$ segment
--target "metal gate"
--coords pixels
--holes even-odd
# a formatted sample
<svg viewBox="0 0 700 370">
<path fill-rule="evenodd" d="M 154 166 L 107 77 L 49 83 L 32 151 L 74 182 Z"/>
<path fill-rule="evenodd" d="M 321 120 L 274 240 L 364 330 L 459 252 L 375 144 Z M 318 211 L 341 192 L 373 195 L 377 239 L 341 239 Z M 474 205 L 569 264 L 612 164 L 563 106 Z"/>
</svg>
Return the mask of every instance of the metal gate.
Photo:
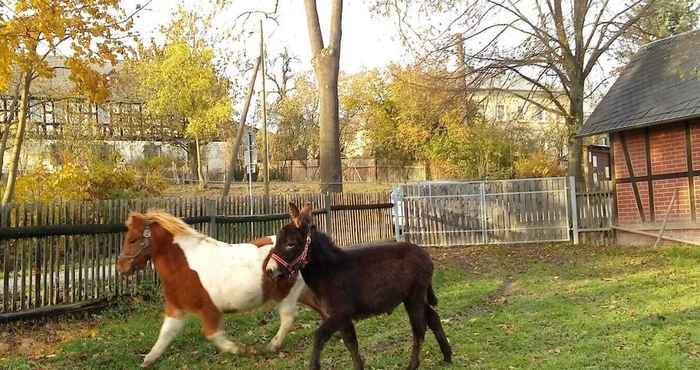
<svg viewBox="0 0 700 370">
<path fill-rule="evenodd" d="M 393 194 L 395 231 L 398 239 L 424 246 L 442 246 L 488 244 L 527 243 L 570 241 L 569 182 L 566 177 L 516 180 L 461 182 L 425 182 L 401 185 L 394 189 Z"/>
</svg>

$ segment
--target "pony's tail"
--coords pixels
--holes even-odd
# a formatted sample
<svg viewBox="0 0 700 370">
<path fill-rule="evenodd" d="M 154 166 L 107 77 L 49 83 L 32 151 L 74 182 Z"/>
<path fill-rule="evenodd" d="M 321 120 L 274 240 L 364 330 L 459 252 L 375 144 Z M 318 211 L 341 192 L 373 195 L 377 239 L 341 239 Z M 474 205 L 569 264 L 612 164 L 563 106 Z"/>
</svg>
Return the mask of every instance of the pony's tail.
<svg viewBox="0 0 700 370">
<path fill-rule="evenodd" d="M 437 306 L 438 304 L 438 300 L 433 289 L 432 284 L 429 286 L 427 298 L 429 306 Z"/>
</svg>

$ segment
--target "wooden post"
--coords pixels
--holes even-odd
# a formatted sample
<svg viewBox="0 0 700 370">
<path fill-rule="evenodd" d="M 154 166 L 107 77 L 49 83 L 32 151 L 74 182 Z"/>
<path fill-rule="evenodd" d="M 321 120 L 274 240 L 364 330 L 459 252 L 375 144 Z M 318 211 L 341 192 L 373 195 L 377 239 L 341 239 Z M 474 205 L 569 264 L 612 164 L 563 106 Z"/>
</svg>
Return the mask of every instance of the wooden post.
<svg viewBox="0 0 700 370">
<path fill-rule="evenodd" d="M 579 245 L 579 238 L 578 215 L 577 203 L 576 194 L 576 178 L 573 176 L 569 176 L 569 182 L 570 204 L 571 208 L 570 210 L 572 230 L 572 234 L 574 245 Z"/>
<path fill-rule="evenodd" d="M 270 191 L 269 166 L 268 135 L 267 121 L 266 84 L 266 63 L 263 28 L 263 23 L 260 19 L 260 46 L 261 68 L 262 92 L 262 101 L 263 113 L 262 117 L 263 121 L 263 130 L 264 152 L 263 164 L 264 178 L 264 189 L 265 197 L 264 202 L 265 212 L 269 212 Z"/>
<path fill-rule="evenodd" d="M 225 180 L 222 192 L 222 199 L 224 199 L 228 196 L 233 175 L 235 171 L 236 161 L 237 161 L 241 143 L 245 129 L 247 115 L 254 90 L 255 86 L 255 82 L 258 74 L 258 70 L 261 64 L 262 58 L 258 57 L 254 69 L 248 89 L 245 103 L 235 138 L 233 144 L 232 152 L 230 157 L 229 168 L 228 172 L 229 176 Z"/>
<path fill-rule="evenodd" d="M 404 212 L 403 203 L 403 193 L 402 188 L 400 185 L 393 189 L 395 190 L 391 194 L 391 201 L 393 204 L 393 216 L 395 239 L 398 243 L 399 242 L 405 241 L 405 236 L 402 229 L 401 224 L 405 218 L 403 212 Z"/>
<path fill-rule="evenodd" d="M 332 203 L 332 197 L 330 193 L 325 191 L 324 195 L 324 199 L 326 215 L 326 233 L 332 237 L 334 236 L 333 230 L 332 213 L 331 207 Z"/>
<path fill-rule="evenodd" d="M 656 241 L 654 245 L 655 249 L 657 247 L 659 243 L 663 236 L 670 213 L 672 207 L 675 202 L 678 192 L 678 190 L 675 190 L 673 194 L 672 198 L 666 210 L 663 221 L 662 226 L 660 230 Z"/>
</svg>

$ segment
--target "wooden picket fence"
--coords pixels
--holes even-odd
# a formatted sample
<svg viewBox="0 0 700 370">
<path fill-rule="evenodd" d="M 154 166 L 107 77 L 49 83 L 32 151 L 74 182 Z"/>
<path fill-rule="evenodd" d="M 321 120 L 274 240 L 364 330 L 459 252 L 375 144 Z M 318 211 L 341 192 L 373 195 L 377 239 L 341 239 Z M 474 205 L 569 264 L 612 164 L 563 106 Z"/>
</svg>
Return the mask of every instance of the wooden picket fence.
<svg viewBox="0 0 700 370">
<path fill-rule="evenodd" d="M 200 197 L 127 200 L 111 200 L 84 202 L 62 202 L 46 204 L 13 205 L 0 209 L 0 322 L 26 317 L 79 310 L 107 304 L 119 296 L 136 292 L 144 286 L 157 284 L 156 274 L 150 268 L 127 278 L 118 274 L 115 262 L 122 244 L 125 230 L 124 222 L 130 211 L 145 211 L 153 208 L 162 209 L 182 218 L 199 231 L 217 239 L 230 243 L 244 242 L 262 236 L 275 234 L 288 220 L 288 202 L 313 203 L 315 222 L 321 230 L 330 234 L 338 245 L 344 246 L 393 239 L 395 235 L 389 193 L 368 194 L 300 194 L 274 195 L 267 199 L 262 196 L 233 196 L 226 199 L 208 199 Z"/>
</svg>

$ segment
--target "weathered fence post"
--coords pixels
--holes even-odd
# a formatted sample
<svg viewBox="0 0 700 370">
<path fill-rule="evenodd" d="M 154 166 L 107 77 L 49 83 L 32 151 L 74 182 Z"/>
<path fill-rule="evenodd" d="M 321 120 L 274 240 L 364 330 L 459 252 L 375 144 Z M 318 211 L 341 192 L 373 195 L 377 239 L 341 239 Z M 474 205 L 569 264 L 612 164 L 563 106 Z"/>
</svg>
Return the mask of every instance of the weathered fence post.
<svg viewBox="0 0 700 370">
<path fill-rule="evenodd" d="M 483 244 L 488 244 L 488 233 L 487 228 L 488 224 L 487 220 L 486 203 L 486 193 L 485 195 L 486 187 L 486 182 L 481 180 L 480 187 L 480 206 L 481 220 L 482 236 L 482 240 Z"/>
<path fill-rule="evenodd" d="M 324 198 L 324 202 L 326 217 L 326 233 L 332 237 L 334 236 L 333 232 L 332 211 L 331 207 L 332 203 L 332 198 L 331 193 L 327 192 L 323 194 Z"/>
<path fill-rule="evenodd" d="M 392 213 L 394 225 L 395 239 L 397 242 L 401 242 L 405 241 L 405 236 L 402 232 L 402 226 L 401 224 L 404 218 L 403 211 L 403 193 L 401 185 L 395 187 L 391 194 L 391 201 L 393 204 Z"/>
<path fill-rule="evenodd" d="M 206 206 L 207 215 L 210 219 L 209 224 L 209 236 L 213 238 L 217 238 L 217 226 L 216 219 L 217 213 L 216 200 L 212 199 L 208 199 L 207 202 L 207 208 Z"/>
<path fill-rule="evenodd" d="M 572 230 L 572 234 L 574 245 L 579 245 L 579 238 L 578 215 L 577 201 L 576 188 L 576 178 L 570 175 L 569 180 L 570 206 L 570 210 Z"/>
</svg>

